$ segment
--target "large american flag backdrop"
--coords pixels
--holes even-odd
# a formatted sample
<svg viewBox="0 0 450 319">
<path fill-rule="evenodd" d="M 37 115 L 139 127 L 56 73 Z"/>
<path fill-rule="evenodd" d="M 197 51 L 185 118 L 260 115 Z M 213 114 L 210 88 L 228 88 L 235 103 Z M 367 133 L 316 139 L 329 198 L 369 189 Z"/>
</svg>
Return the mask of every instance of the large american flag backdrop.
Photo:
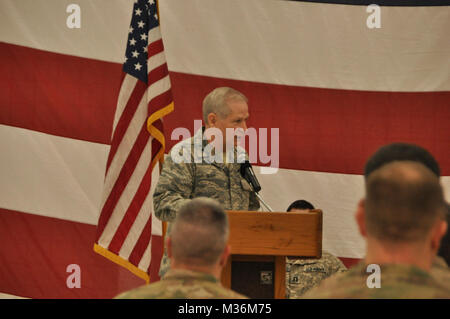
<svg viewBox="0 0 450 319">
<path fill-rule="evenodd" d="M 161 31 L 176 110 L 164 117 L 165 153 L 178 141 L 170 139 L 172 130 L 181 126 L 193 131 L 195 119 L 201 119 L 201 102 L 208 92 L 218 86 L 230 86 L 243 92 L 249 99 L 250 118 L 248 125 L 255 128 L 280 128 L 280 170 L 274 175 L 263 175 L 256 169 L 264 198 L 275 210 L 284 211 L 293 200 L 306 199 L 324 211 L 323 247 L 350 265 L 364 256 L 364 243 L 353 220 L 356 203 L 364 195 L 362 174 L 365 161 L 381 145 L 395 141 L 414 142 L 430 150 L 440 163 L 446 198 L 450 201 L 450 69 L 448 31 L 450 27 L 450 8 L 428 1 L 416 7 L 402 0 L 403 6 L 381 6 L 381 28 L 368 28 L 366 6 L 356 1 L 331 1 L 351 4 L 283 1 L 164 0 L 159 3 Z M 122 71 L 126 51 L 131 73 L 139 71 L 144 48 L 130 49 L 130 40 L 142 41 L 138 23 L 130 29 L 130 22 L 136 14 L 133 0 L 80 0 L 81 28 L 70 29 L 66 25 L 68 0 L 0 0 L 0 272 L 0 292 L 31 298 L 107 298 L 144 283 L 142 279 L 93 251 L 93 243 L 112 250 L 124 260 L 130 259 L 140 235 L 113 238 L 117 234 L 142 234 L 144 228 L 153 243 L 161 242 L 161 224 L 140 214 L 141 210 L 150 214 L 152 202 L 122 199 L 120 216 L 130 214 L 137 217 L 135 222 L 122 226 L 120 217 L 109 227 L 127 229 L 123 232 L 111 231 L 112 237 L 104 242 L 96 226 L 101 223 L 100 214 L 108 199 L 108 173 L 124 159 L 109 154 L 119 154 L 121 145 L 113 142 L 119 136 L 132 144 L 144 130 L 147 138 L 139 144 L 146 159 L 141 169 L 128 172 L 130 181 L 138 175 L 147 177 L 142 193 L 156 182 L 157 176 L 149 176 L 150 159 L 161 145 L 147 129 L 163 130 L 158 121 L 149 126 L 141 120 L 134 134 L 120 133 L 122 105 L 133 98 L 125 95 L 141 85 L 141 93 L 134 97 L 135 107 L 139 106 L 145 90 L 152 85 Z M 161 252 L 147 250 L 149 242 L 132 264 L 143 271 Z M 67 288 L 67 265 L 78 264 L 81 270 L 81 288 Z M 164 79 L 161 56 L 154 58 L 159 80 Z M 138 192 L 142 182 L 132 182 L 134 193 Z M 157 103 L 156 110 L 170 104 L 165 100 Z M 160 94 L 167 91 L 161 81 Z M 152 114 L 149 106 L 144 116 Z"/>
</svg>

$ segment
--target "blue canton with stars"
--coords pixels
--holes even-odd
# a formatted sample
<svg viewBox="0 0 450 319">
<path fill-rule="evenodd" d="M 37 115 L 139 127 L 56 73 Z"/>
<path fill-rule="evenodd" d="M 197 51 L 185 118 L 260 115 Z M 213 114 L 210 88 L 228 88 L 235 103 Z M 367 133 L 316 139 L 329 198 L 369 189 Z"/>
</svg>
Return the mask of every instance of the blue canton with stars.
<svg viewBox="0 0 450 319">
<path fill-rule="evenodd" d="M 147 72 L 147 63 L 148 55 L 147 51 L 148 45 L 148 38 L 149 30 L 159 26 L 156 4 L 156 0 L 135 0 L 131 22 L 129 30 L 125 59 L 123 66 L 123 71 L 133 76 L 146 83 L 148 83 Z"/>
</svg>

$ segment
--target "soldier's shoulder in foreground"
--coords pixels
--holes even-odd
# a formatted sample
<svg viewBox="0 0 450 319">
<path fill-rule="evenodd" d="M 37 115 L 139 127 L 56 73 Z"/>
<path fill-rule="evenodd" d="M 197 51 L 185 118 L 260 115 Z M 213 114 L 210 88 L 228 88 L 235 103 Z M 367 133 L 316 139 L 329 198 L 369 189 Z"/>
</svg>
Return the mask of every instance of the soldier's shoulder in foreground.
<svg viewBox="0 0 450 319">
<path fill-rule="evenodd" d="M 359 298 L 368 299 L 377 298 L 386 299 L 403 298 L 407 299 L 422 298 L 428 299 L 435 298 L 450 298 L 450 288 L 438 282 L 426 271 L 414 266 L 408 265 L 381 265 L 378 279 L 380 284 L 377 288 L 377 274 L 368 268 L 365 263 L 361 262 L 346 273 L 342 273 L 324 280 L 318 287 L 305 294 L 302 298 L 315 298 L 319 299 L 334 298 Z"/>
<path fill-rule="evenodd" d="M 322 254 L 322 258 L 319 260 L 329 268 L 331 273 L 339 272 L 343 272 L 347 271 L 347 268 L 338 257 L 328 252 L 324 251 Z"/>
<path fill-rule="evenodd" d="M 434 278 L 439 282 L 443 283 L 448 286 L 450 286 L 450 270 L 447 263 L 446 262 L 442 257 L 436 256 L 432 264 L 430 272 L 433 277 Z"/>
<path fill-rule="evenodd" d="M 322 257 L 318 259 L 304 258 L 287 258 L 286 272 L 287 288 L 287 294 L 290 299 L 296 299 L 318 285 L 325 279 L 337 273 L 346 271 L 347 269 L 339 259 L 333 255 L 327 252 L 323 252 Z"/>
<path fill-rule="evenodd" d="M 329 253 L 324 251 L 321 258 L 317 259 L 311 258 L 299 258 L 291 257 L 287 258 L 286 262 L 288 266 L 288 271 L 294 271 L 296 270 L 307 273 L 311 273 L 318 272 L 326 274 L 332 274 L 336 272 L 343 272 L 347 270 L 347 269 L 340 259 L 333 255 Z"/>
<path fill-rule="evenodd" d="M 247 297 L 226 288 L 222 286 L 218 280 L 211 275 L 188 271 L 180 270 L 170 270 L 162 280 L 156 283 L 141 287 L 120 295 L 116 298 L 121 299 L 246 299 Z"/>
</svg>

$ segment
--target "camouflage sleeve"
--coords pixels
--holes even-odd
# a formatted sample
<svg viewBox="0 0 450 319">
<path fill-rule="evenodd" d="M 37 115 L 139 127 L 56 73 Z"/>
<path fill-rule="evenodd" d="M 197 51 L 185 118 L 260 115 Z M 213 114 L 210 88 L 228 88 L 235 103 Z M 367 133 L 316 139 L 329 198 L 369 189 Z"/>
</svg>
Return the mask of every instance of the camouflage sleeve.
<svg viewBox="0 0 450 319">
<path fill-rule="evenodd" d="M 324 251 L 323 251 L 322 255 L 322 259 L 324 262 L 328 267 L 329 275 L 331 275 L 335 273 L 346 272 L 348 269 L 346 267 L 339 258 L 328 252 Z"/>
<path fill-rule="evenodd" d="M 343 262 L 339 260 L 339 262 L 336 266 L 336 273 L 344 272 L 348 271 L 348 268 L 342 263 Z"/>
<path fill-rule="evenodd" d="M 333 255 L 334 263 L 333 261 L 332 268 L 332 273 L 339 273 L 348 271 L 348 269 L 347 268 L 339 258 Z"/>
<path fill-rule="evenodd" d="M 251 192 L 249 198 L 249 210 L 251 211 L 255 211 L 259 209 L 260 207 L 260 203 L 255 193 L 253 192 Z"/>
<path fill-rule="evenodd" d="M 153 196 L 155 213 L 155 216 L 162 221 L 170 222 L 174 220 L 176 216 L 176 211 L 184 204 L 190 200 L 193 189 L 194 181 L 194 168 L 192 163 L 175 163 L 169 154 L 165 159 L 160 177 Z"/>
</svg>

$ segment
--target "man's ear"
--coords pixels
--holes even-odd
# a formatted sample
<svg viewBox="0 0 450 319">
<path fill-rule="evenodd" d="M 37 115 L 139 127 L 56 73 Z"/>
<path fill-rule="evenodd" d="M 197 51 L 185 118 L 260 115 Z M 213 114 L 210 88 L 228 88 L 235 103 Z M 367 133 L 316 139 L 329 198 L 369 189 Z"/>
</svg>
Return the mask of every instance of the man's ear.
<svg viewBox="0 0 450 319">
<path fill-rule="evenodd" d="M 169 237 L 167 237 L 166 240 L 167 254 L 169 258 L 172 258 L 172 245 L 171 238 Z"/>
<path fill-rule="evenodd" d="M 229 245 L 227 244 L 225 247 L 223 252 L 221 256 L 219 261 L 219 265 L 222 267 L 225 267 L 226 264 L 229 256 L 230 254 L 231 249 Z"/>
<path fill-rule="evenodd" d="M 208 127 L 215 127 L 217 120 L 217 115 L 214 113 L 209 113 L 207 117 L 208 123 L 206 123 L 204 124 Z"/>
<path fill-rule="evenodd" d="M 357 209 L 355 216 L 355 217 L 360 233 L 363 237 L 367 237 L 366 225 L 365 218 L 365 199 L 361 199 L 358 204 Z"/>
<path fill-rule="evenodd" d="M 431 247 L 433 251 L 433 252 L 437 252 L 439 249 L 440 244 L 442 237 L 446 234 L 448 227 L 448 225 L 446 221 L 440 219 L 433 228 L 432 230 L 431 237 Z"/>
</svg>

